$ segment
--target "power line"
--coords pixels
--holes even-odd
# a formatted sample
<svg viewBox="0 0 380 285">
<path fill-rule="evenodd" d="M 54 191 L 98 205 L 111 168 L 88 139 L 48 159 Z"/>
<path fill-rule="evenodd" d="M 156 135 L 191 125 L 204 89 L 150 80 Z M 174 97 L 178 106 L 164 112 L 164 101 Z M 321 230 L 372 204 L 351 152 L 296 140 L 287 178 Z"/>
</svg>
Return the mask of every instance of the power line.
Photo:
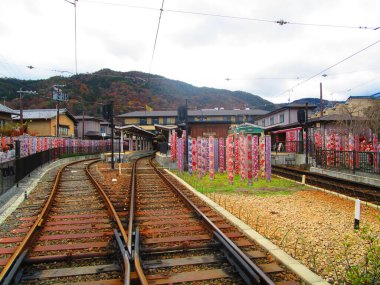
<svg viewBox="0 0 380 285">
<path fill-rule="evenodd" d="M 282 19 L 276 20 L 263 19 L 251 17 L 236 16 L 220 14 L 192 11 L 181 10 L 169 9 L 165 9 L 165 12 L 177 13 L 184 14 L 213 17 L 230 19 L 237 20 L 254 21 L 258 22 L 271 23 L 277 24 L 281 26 L 286 25 L 291 25 L 310 26 L 326 28 L 340 28 L 349 29 L 372 30 L 380 30 L 380 26 L 376 27 L 371 27 L 364 25 L 357 26 L 349 25 L 341 25 L 325 24 L 313 23 L 293 22 L 287 21 Z M 125 4 L 110 2 L 99 1 L 89 0 L 84 0 L 80 1 L 94 4 L 100 4 L 112 6 L 118 6 L 132 8 L 136 9 L 153 10 L 158 11 L 159 9 L 151 7 Z"/>
<path fill-rule="evenodd" d="M 158 23 L 157 29 L 156 33 L 155 38 L 153 49 L 150 65 L 149 69 L 149 73 L 151 73 L 151 70 L 154 57 L 157 41 L 160 25 L 162 13 L 163 11 L 164 1 L 166 0 L 163 0 L 162 3 L 161 7 L 160 12 Z"/>
<path fill-rule="evenodd" d="M 380 40 L 377 40 L 377 41 L 356 52 L 334 64 L 328 67 L 306 79 L 288 89 L 276 96 L 280 96 L 295 88 L 300 86 L 301 85 L 322 74 L 336 66 L 344 62 L 358 54 L 362 52 L 379 43 L 380 41 Z"/>
</svg>

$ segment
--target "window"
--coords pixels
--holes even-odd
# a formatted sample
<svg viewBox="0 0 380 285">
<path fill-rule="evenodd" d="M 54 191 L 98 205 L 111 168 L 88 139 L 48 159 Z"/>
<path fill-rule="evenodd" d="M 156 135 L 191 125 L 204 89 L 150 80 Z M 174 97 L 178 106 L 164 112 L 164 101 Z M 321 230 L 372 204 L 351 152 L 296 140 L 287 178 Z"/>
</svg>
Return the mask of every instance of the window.
<svg viewBox="0 0 380 285">
<path fill-rule="evenodd" d="M 102 126 L 101 128 L 100 126 L 100 133 L 106 133 L 106 127 Z"/>
<path fill-rule="evenodd" d="M 168 120 L 169 121 L 168 119 L 170 118 L 164 117 L 163 118 L 163 124 L 165 125 L 169 124 Z"/>
<path fill-rule="evenodd" d="M 230 122 L 231 120 L 231 116 L 224 116 L 223 120 L 224 118 L 224 121 L 226 121 Z"/>
<path fill-rule="evenodd" d="M 265 119 L 263 119 L 262 122 L 262 126 L 265 127 Z"/>
<path fill-rule="evenodd" d="M 273 125 L 274 123 L 274 116 L 270 117 L 270 125 Z"/>
<path fill-rule="evenodd" d="M 152 125 L 157 124 L 159 124 L 159 118 L 152 118 Z"/>
<path fill-rule="evenodd" d="M 59 135 L 66 136 L 70 135 L 69 134 L 69 126 L 65 126 L 59 125 Z"/>
<path fill-rule="evenodd" d="M 279 118 L 279 122 L 282 123 L 284 123 L 284 113 L 281 113 Z"/>
<path fill-rule="evenodd" d="M 147 119 L 145 118 L 140 118 L 140 123 L 138 124 L 143 125 L 147 125 Z"/>
</svg>

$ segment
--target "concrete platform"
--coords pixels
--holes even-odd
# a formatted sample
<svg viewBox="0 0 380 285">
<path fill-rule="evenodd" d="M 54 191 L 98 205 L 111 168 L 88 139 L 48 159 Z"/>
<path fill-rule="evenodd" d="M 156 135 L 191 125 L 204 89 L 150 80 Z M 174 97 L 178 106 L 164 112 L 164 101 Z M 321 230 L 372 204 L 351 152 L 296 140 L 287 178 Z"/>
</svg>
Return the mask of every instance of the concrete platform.
<svg viewBox="0 0 380 285">
<path fill-rule="evenodd" d="M 314 167 L 310 167 L 310 172 L 313 172 L 322 174 L 327 175 L 333 177 L 339 178 L 356 182 L 359 182 L 376 186 L 380 187 L 380 176 L 378 175 L 359 172 L 357 172 L 354 174 L 347 171 L 339 171 L 320 168 Z"/>
</svg>

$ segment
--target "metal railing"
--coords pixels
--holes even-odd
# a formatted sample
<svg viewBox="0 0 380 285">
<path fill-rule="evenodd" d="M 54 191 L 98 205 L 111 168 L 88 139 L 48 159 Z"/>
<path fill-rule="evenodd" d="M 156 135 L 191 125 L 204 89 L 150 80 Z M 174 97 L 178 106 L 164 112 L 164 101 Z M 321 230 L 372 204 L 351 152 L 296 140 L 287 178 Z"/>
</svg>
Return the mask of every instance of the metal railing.
<svg viewBox="0 0 380 285">
<path fill-rule="evenodd" d="M 109 151 L 110 146 L 86 146 L 81 147 L 66 147 L 56 148 L 50 149 L 32 154 L 31 155 L 2 162 L 0 160 L 0 167 L 1 171 L 0 176 L 0 195 L 4 193 L 19 182 L 22 179 L 28 175 L 34 170 L 44 165 L 45 164 L 66 156 L 76 155 L 93 154 Z"/>
<path fill-rule="evenodd" d="M 349 151 L 342 151 L 330 150 L 316 149 L 315 154 L 315 160 L 316 166 L 327 169 L 348 170 L 352 171 L 353 174 L 357 171 L 376 174 L 380 175 L 380 152 Z"/>
</svg>

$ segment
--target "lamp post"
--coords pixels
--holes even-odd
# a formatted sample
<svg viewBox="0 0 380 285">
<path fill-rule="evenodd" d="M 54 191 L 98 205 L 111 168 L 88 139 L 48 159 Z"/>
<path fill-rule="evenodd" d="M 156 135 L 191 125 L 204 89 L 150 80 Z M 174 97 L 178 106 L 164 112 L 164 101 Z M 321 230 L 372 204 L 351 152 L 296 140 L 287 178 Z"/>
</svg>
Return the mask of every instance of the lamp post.
<svg viewBox="0 0 380 285">
<path fill-rule="evenodd" d="M 23 107 L 22 100 L 24 95 L 27 94 L 31 94 L 35 95 L 39 94 L 35 91 L 29 91 L 31 90 L 26 91 L 21 89 L 23 88 L 20 88 L 20 90 L 16 92 L 19 93 L 20 99 L 20 134 L 23 134 L 24 130 L 23 125 Z"/>
<path fill-rule="evenodd" d="M 61 85 L 55 84 L 57 85 L 53 85 L 53 89 L 52 93 L 53 97 L 53 100 L 57 101 L 56 108 L 57 108 L 56 123 L 56 137 L 59 137 L 59 102 L 62 101 L 66 101 L 68 100 L 68 96 L 62 92 L 62 90 L 58 88 L 61 87 L 65 87 L 65 85 Z"/>
</svg>

